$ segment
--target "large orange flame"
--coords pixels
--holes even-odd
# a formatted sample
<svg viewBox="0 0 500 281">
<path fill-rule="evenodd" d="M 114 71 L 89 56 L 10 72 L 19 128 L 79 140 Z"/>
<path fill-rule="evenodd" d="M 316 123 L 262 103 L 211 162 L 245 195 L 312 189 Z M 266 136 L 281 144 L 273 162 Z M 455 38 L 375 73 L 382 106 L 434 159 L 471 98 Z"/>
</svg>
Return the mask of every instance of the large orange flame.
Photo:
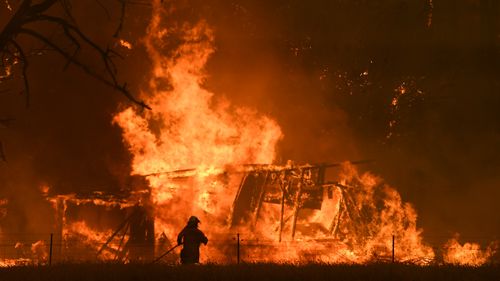
<svg viewBox="0 0 500 281">
<path fill-rule="evenodd" d="M 188 216 L 193 214 L 199 216 L 208 235 L 220 243 L 211 243 L 201 260 L 227 262 L 227 238 L 236 231 L 244 233 L 247 240 L 246 257 L 253 261 L 311 261 L 360 263 L 382 259 L 390 259 L 392 252 L 398 261 L 426 264 L 434 259 L 433 249 L 423 243 L 420 230 L 416 227 L 417 215 L 411 204 L 404 203 L 397 191 L 369 173 L 359 174 L 352 165 L 345 165 L 339 181 L 350 188 L 351 198 L 341 189 L 335 191 L 333 196 L 324 195 L 320 210 L 308 210 L 297 221 L 306 227 L 292 231 L 295 239 L 281 241 L 281 232 L 290 233 L 290 226 L 283 223 L 283 213 L 290 218 L 292 210 L 267 203 L 262 206 L 263 215 L 258 224 L 246 223 L 230 231 L 228 225 L 230 219 L 231 205 L 236 195 L 240 177 L 222 172 L 235 166 L 247 163 L 273 163 L 275 156 L 275 148 L 282 135 L 280 128 L 274 120 L 251 109 L 232 106 L 228 101 L 215 98 L 213 93 L 202 87 L 206 77 L 204 68 L 213 50 L 214 35 L 211 28 L 203 20 L 193 25 L 186 24 L 167 27 L 162 25 L 162 18 L 169 16 L 159 1 L 153 1 L 153 13 L 145 43 L 153 65 L 149 88 L 142 93 L 147 103 L 152 107 L 151 111 L 138 111 L 130 107 L 117 114 L 113 121 L 123 129 L 123 137 L 133 156 L 132 174 L 146 175 L 151 187 L 155 214 L 157 234 L 164 233 L 172 242 Z M 160 172 L 181 170 L 191 167 L 189 179 L 180 180 L 171 178 Z M 484 259 L 475 258 L 473 263 L 464 258 L 461 262 L 475 265 L 484 263 L 489 255 L 483 255 Z M 179 43 L 174 49 L 166 43 L 174 33 Z M 452 262 L 457 253 L 445 253 L 445 261 Z M 350 203 L 351 213 L 342 212 L 342 206 Z M 252 241 L 258 241 L 259 247 L 252 247 Z M 280 232 L 279 243 L 276 234 L 278 228 Z M 338 238 L 332 240 L 332 230 Z"/>
<path fill-rule="evenodd" d="M 132 173 L 142 175 L 193 167 L 197 169 L 196 177 L 190 179 L 188 183 L 179 184 L 164 176 L 158 175 L 148 177 L 156 213 L 156 229 L 158 233 L 164 232 L 171 240 L 190 214 L 197 214 L 205 224 L 218 224 L 228 217 L 232 201 L 236 191 L 228 188 L 228 182 L 234 183 L 236 178 L 229 176 L 225 179 L 214 179 L 211 175 L 218 172 L 218 168 L 236 164 L 251 163 L 272 163 L 275 157 L 275 147 L 282 134 L 276 122 L 268 117 L 259 115 L 255 110 L 232 106 L 228 101 L 215 99 L 213 94 L 202 87 L 205 76 L 204 67 L 209 57 L 213 52 L 213 33 L 206 23 L 200 22 L 193 26 L 183 26 L 170 29 L 161 26 L 162 17 L 166 16 L 159 2 L 155 0 L 154 11 L 145 42 L 149 54 L 153 63 L 153 69 L 148 89 L 143 95 L 153 110 L 142 112 L 129 107 L 116 115 L 114 120 L 123 130 L 123 136 L 133 156 Z M 182 43 L 176 50 L 162 50 L 165 41 L 171 33 L 180 34 Z M 163 53 L 168 51 L 168 56 Z"/>
<path fill-rule="evenodd" d="M 452 264 L 459 265 L 479 266 L 484 264 L 488 262 L 490 258 L 494 255 L 498 247 L 498 243 L 492 242 L 485 250 L 481 250 L 480 244 L 467 242 L 463 244 L 463 245 L 459 243 L 459 235 L 457 234 L 452 238 L 445 244 L 445 251 L 443 257 L 444 262 Z"/>
<path fill-rule="evenodd" d="M 143 95 L 153 110 L 144 112 L 128 108 L 116 115 L 114 121 L 123 129 L 123 137 L 133 156 L 133 174 L 147 175 L 151 187 L 156 219 L 156 233 L 165 233 L 172 240 L 191 214 L 198 215 L 204 223 L 205 229 L 211 237 L 226 237 L 229 233 L 227 226 L 232 202 L 236 194 L 238 177 L 233 175 L 214 177 L 223 168 L 246 163 L 272 163 L 275 157 L 275 146 L 282 136 L 279 126 L 273 120 L 250 109 L 233 107 L 229 102 L 215 99 L 214 94 L 202 87 L 205 76 L 204 67 L 213 51 L 213 31 L 202 21 L 192 26 L 186 25 L 168 28 L 162 26 L 161 21 L 166 15 L 159 2 L 155 1 L 153 15 L 145 42 L 154 65 L 148 89 Z M 276 240 L 276 230 L 279 226 L 279 207 L 266 204 L 263 208 L 264 215 L 257 228 L 238 229 L 250 239 L 261 239 L 280 249 L 270 254 L 256 248 L 247 249 L 247 254 L 253 261 L 295 261 L 307 259 L 311 252 L 317 252 L 315 259 L 331 262 L 365 262 L 373 259 L 375 255 L 390 256 L 392 249 L 392 236 L 396 235 L 398 240 L 397 253 L 400 260 L 413 260 L 428 261 L 434 257 L 432 249 L 422 244 L 420 232 L 416 227 L 416 213 L 410 205 L 403 203 L 398 193 L 387 185 L 380 188 L 379 180 L 368 174 L 359 176 L 352 166 L 348 165 L 342 181 L 356 184 L 356 208 L 369 210 L 371 219 L 366 220 L 366 229 L 349 228 L 349 219 L 343 219 L 338 232 L 345 234 L 343 239 L 327 246 L 316 239 L 328 238 L 327 234 L 319 230 L 311 232 L 298 230 L 296 242 L 290 241 L 278 244 Z M 331 200 L 325 199 L 321 210 L 313 212 L 299 220 L 323 225 L 325 230 L 340 208 L 340 192 Z M 180 182 L 157 173 L 195 167 L 194 177 Z M 224 261 L 224 247 L 218 245 L 206 251 L 205 259 Z M 174 51 L 161 49 L 171 33 L 180 36 L 181 44 Z M 382 194 L 382 206 L 375 206 L 375 188 Z"/>
</svg>

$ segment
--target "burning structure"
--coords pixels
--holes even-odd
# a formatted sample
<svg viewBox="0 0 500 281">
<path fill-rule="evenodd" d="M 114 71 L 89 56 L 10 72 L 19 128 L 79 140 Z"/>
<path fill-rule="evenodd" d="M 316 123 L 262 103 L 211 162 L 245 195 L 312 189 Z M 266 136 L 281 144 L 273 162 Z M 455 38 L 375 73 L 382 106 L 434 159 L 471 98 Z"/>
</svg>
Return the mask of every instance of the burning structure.
<svg viewBox="0 0 500 281">
<path fill-rule="evenodd" d="M 236 233 L 244 238 L 244 257 L 252 261 L 277 262 L 304 262 L 317 261 L 335 263 L 363 263 L 377 261 L 389 261 L 394 251 L 398 261 L 425 264 L 436 262 L 463 263 L 478 265 L 487 262 L 495 250 L 493 244 L 485 251 L 481 251 L 478 245 L 468 244 L 461 246 L 455 238 L 447 242 L 452 246 L 442 257 L 437 258 L 433 248 L 425 244 L 416 225 L 416 212 L 409 204 L 402 202 L 398 192 L 370 173 L 360 174 L 352 163 L 307 165 L 295 165 L 290 161 L 285 165 L 253 164 L 206 170 L 188 169 L 150 174 L 144 177 L 161 177 L 177 187 L 166 204 L 153 197 L 153 190 L 139 183 L 145 184 L 142 177 L 137 177 L 135 189 L 119 195 L 96 192 L 88 194 L 77 194 L 47 196 L 57 215 L 55 252 L 60 260 L 99 260 L 129 262 L 148 262 L 175 244 L 176 233 L 181 229 L 187 214 L 195 213 L 201 217 L 204 230 L 212 240 L 201 259 L 224 263 L 231 262 L 235 259 L 234 237 Z M 179 195 L 185 197 L 187 192 L 190 196 L 179 206 L 175 205 Z M 165 259 L 171 262 L 176 262 L 176 255 L 172 254 Z M 97 217 L 106 223 L 99 225 L 91 220 Z M 42 249 L 48 245 L 38 245 L 36 250 L 46 255 Z M 214 187 L 221 188 L 220 192 L 214 192 Z M 204 186 L 209 190 L 199 190 Z M 168 209 L 176 209 L 177 214 Z"/>
<path fill-rule="evenodd" d="M 124 261 L 124 260 L 139 261 L 152 258 L 154 254 L 154 219 L 148 205 L 149 200 L 147 190 L 140 190 L 132 192 L 125 191 L 121 194 L 108 194 L 101 192 L 93 192 L 89 194 L 69 194 L 50 196 L 46 197 L 55 210 L 56 221 L 55 228 L 56 246 L 55 250 L 59 260 L 87 260 L 98 259 Z M 93 222 L 91 218 L 99 218 L 100 222 Z M 115 223 L 122 221 L 119 225 L 110 229 Z"/>
<path fill-rule="evenodd" d="M 204 179 L 220 185 L 227 192 L 234 194 L 229 214 L 206 209 L 201 212 L 202 220 L 209 225 L 206 231 L 215 240 L 209 248 L 207 258 L 213 261 L 226 262 L 223 258 L 232 252 L 231 236 L 238 232 L 244 234 L 246 240 L 258 242 L 247 246 L 246 255 L 255 261 L 287 260 L 291 257 L 297 261 L 319 260 L 331 262 L 366 262 L 372 260 L 389 259 L 392 246 L 390 242 L 392 235 L 399 233 L 398 257 L 403 261 L 429 263 L 434 257 L 431 249 L 423 244 L 416 228 L 414 210 L 409 206 L 403 206 L 397 193 L 370 176 L 359 177 L 351 164 L 344 164 L 340 181 L 328 181 L 327 169 L 342 166 L 342 164 L 294 165 L 290 162 L 286 166 L 270 165 L 246 165 L 211 171 L 209 177 L 195 168 L 151 175 L 157 177 L 166 177 L 180 186 L 189 186 L 192 181 L 200 180 L 200 173 Z M 173 226 L 174 217 L 163 225 L 158 223 L 166 214 L 159 213 L 148 189 L 142 189 L 121 197 L 97 192 L 85 195 L 59 195 L 48 198 L 56 210 L 61 248 L 57 249 L 62 258 L 77 259 L 74 252 L 80 252 L 80 259 L 96 258 L 106 260 L 133 261 L 147 261 L 153 258 L 156 246 L 157 252 L 171 246 L 180 225 Z M 109 211 L 119 211 L 122 222 L 113 229 L 99 230 L 91 227 L 88 220 L 73 214 L 77 208 L 93 207 L 103 207 Z M 278 250 L 276 257 L 263 254 L 271 248 Z M 205 200 L 218 200 L 211 194 L 201 193 Z M 239 178 L 239 185 L 229 185 L 229 178 Z M 217 207 L 217 202 L 212 202 L 212 207 Z M 187 206 L 191 208 L 200 207 L 195 205 Z"/>
<path fill-rule="evenodd" d="M 61 259 L 90 260 L 147 261 L 169 248 L 189 216 L 195 215 L 203 221 L 201 227 L 210 239 L 208 246 L 202 253 L 201 261 L 228 263 L 234 260 L 234 235 L 239 232 L 244 240 L 243 258 L 256 262 L 296 262 L 363 263 L 389 259 L 394 251 L 398 261 L 427 264 L 437 260 L 435 250 L 423 241 L 415 209 L 403 200 L 397 191 L 370 173 L 361 173 L 351 164 L 296 165 L 292 162 L 277 166 L 276 147 L 283 134 L 276 121 L 249 108 L 234 106 L 226 100 L 216 100 L 213 93 L 205 88 L 205 66 L 214 49 L 214 32 L 205 21 L 167 26 L 168 11 L 159 0 L 153 2 L 152 18 L 144 42 L 153 66 L 147 88 L 143 90 L 142 96 L 152 110 L 146 111 L 132 107 L 125 107 L 113 117 L 113 121 L 122 131 L 123 141 L 132 156 L 132 175 L 139 178 L 138 183 L 119 194 L 96 192 L 85 194 L 51 194 L 46 197 L 55 210 L 56 256 Z M 454 246 L 453 251 L 442 255 L 447 263 L 483 264 L 494 251 L 493 247 L 484 252 L 477 248 L 473 255 Z M 45 248 L 37 243 L 36 252 Z"/>
</svg>

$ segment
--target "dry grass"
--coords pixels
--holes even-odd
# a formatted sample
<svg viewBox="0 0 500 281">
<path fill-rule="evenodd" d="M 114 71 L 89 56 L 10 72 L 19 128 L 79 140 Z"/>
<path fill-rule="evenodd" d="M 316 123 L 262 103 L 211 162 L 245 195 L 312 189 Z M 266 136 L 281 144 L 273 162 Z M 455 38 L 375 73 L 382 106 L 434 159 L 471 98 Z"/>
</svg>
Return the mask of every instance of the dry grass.
<svg viewBox="0 0 500 281">
<path fill-rule="evenodd" d="M 484 266 L 480 268 L 448 266 L 431 266 L 423 267 L 408 265 L 379 264 L 362 266 L 354 265 L 325 265 L 315 264 L 299 266 L 291 265 L 263 264 L 249 264 L 224 266 L 220 265 L 176 266 L 135 264 L 124 265 L 116 264 L 63 264 L 50 267 L 40 266 L 41 267 L 32 266 L 5 268 L 0 268 L 0 280 L 60 281 L 64 280 L 79 281 L 114 281 L 163 280 L 161 281 L 173 280 L 177 281 L 192 280 L 243 281 L 247 280 L 258 281 L 271 281 L 326 280 L 330 281 L 335 280 L 415 280 L 500 280 L 500 266 L 496 265 Z"/>
</svg>

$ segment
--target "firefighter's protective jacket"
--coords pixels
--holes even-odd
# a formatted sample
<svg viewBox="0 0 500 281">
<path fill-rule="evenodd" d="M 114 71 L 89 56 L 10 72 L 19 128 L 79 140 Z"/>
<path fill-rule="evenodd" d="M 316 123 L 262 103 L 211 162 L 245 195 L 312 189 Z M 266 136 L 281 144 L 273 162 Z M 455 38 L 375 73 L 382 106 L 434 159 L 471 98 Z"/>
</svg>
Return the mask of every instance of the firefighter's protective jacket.
<svg viewBox="0 0 500 281">
<path fill-rule="evenodd" d="M 182 244 L 183 248 L 181 251 L 181 263 L 186 264 L 199 263 L 199 247 L 202 242 L 205 246 L 208 242 L 208 240 L 204 233 L 197 228 L 197 224 L 188 224 L 179 234 L 177 240 L 178 244 Z"/>
</svg>

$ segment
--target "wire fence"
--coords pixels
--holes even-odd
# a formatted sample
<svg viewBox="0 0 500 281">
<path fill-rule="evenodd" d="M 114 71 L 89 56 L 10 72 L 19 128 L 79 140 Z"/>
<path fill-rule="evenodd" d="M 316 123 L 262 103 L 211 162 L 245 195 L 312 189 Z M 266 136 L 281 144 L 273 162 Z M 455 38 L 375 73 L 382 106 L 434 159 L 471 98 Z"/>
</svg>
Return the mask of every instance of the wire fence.
<svg viewBox="0 0 500 281">
<path fill-rule="evenodd" d="M 152 261 L 174 246 L 171 241 L 155 241 L 151 243 L 128 243 L 121 241 L 120 244 L 99 242 L 78 238 L 66 238 L 48 233 L 2 233 L 0 237 L 0 266 L 36 264 L 48 264 L 64 262 L 100 262 L 104 261 L 127 262 L 135 261 L 142 262 Z M 229 263 L 252 262 L 297 262 L 297 257 L 300 256 L 299 262 L 333 262 L 356 263 L 355 257 L 347 256 L 338 249 L 346 249 L 345 243 L 337 239 L 330 239 L 284 240 L 280 242 L 270 239 L 256 239 L 252 233 L 236 233 L 210 239 L 208 246 L 201 249 L 206 262 Z M 400 245 L 397 236 L 386 238 L 389 244 L 372 245 L 367 262 L 402 262 L 424 264 L 458 263 L 472 259 L 487 264 L 500 264 L 500 254 L 496 251 L 498 247 L 498 237 L 486 236 L 461 236 L 459 244 L 446 244 L 449 237 L 441 236 L 428 236 L 425 245 L 433 249 L 434 255 L 433 259 L 419 258 L 410 259 L 406 254 L 408 246 Z M 177 263 L 179 251 L 172 251 L 160 262 Z M 466 246 L 464 241 L 470 241 L 477 244 Z M 455 260 L 445 259 L 446 255 L 451 255 Z"/>
</svg>

